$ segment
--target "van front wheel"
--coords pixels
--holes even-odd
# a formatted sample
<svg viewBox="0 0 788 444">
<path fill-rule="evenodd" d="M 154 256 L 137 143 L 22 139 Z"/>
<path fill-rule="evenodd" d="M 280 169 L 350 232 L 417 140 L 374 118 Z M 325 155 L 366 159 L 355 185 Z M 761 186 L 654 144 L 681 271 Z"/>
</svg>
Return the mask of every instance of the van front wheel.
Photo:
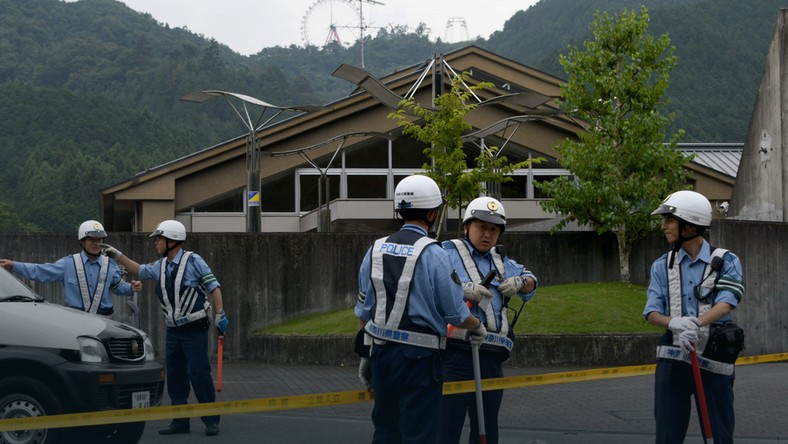
<svg viewBox="0 0 788 444">
<path fill-rule="evenodd" d="M 23 377 L 8 377 L 0 380 L 0 419 L 6 419 L 45 416 L 63 413 L 62 406 L 53 392 L 44 384 L 34 379 Z M 39 429 L 35 430 L 10 431 L 0 432 L 0 443 L 39 444 L 52 444 L 68 442 L 68 429 Z"/>
</svg>

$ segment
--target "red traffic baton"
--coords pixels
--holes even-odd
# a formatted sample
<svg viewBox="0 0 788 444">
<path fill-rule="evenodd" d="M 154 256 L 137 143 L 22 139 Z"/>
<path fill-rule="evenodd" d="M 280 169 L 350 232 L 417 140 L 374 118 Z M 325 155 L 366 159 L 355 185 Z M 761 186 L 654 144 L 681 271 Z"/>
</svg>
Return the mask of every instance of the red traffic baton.
<svg viewBox="0 0 788 444">
<path fill-rule="evenodd" d="M 713 444 L 713 437 L 705 394 L 702 381 L 697 354 L 695 348 L 694 342 L 690 353 L 694 378 L 695 382 L 697 397 L 699 414 L 701 421 L 702 431 L 704 442 Z"/>
<path fill-rule="evenodd" d="M 222 383 L 223 361 L 223 353 L 224 335 L 218 335 L 217 360 L 217 392 L 222 392 Z"/>
</svg>

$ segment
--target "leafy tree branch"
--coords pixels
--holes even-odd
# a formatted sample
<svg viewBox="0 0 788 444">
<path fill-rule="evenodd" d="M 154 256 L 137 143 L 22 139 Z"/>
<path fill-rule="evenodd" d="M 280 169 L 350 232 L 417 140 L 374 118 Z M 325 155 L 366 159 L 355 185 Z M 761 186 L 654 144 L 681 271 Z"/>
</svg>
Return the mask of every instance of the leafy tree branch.
<svg viewBox="0 0 788 444">
<path fill-rule="evenodd" d="M 664 97 L 669 84 L 671 70 L 677 66 L 678 60 L 666 34 L 656 38 L 648 34 L 649 14 L 643 6 L 639 14 L 627 9 L 616 17 L 596 12 L 591 29 L 594 40 L 584 42 L 583 49 L 573 48 L 559 59 L 569 78 L 562 86 L 561 107 L 569 114 L 585 122 L 586 131 L 579 135 L 579 140 L 564 139 L 556 146 L 562 166 L 571 172 L 574 177 L 563 176 L 537 185 L 551 200 L 541 202 L 544 209 L 564 215 L 553 231 L 560 230 L 571 222 L 593 226 L 598 233 L 610 231 L 617 234 L 622 281 L 630 281 L 629 254 L 634 243 L 657 229 L 656 219 L 649 214 L 667 194 L 688 185 L 689 173 L 682 165 L 689 160 L 675 147 L 684 134 L 682 129 L 671 135 L 666 134 L 674 119 L 672 114 L 664 115 L 659 111 L 667 105 Z"/>
</svg>

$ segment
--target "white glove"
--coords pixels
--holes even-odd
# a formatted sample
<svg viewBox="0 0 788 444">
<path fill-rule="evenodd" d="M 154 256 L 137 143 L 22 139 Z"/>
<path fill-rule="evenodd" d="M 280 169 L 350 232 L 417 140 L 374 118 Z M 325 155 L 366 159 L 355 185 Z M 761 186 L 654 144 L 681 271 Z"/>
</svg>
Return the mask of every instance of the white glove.
<svg viewBox="0 0 788 444">
<path fill-rule="evenodd" d="M 525 277 L 521 276 L 517 276 L 506 279 L 498 286 L 498 291 L 506 298 L 511 298 L 521 290 L 525 282 Z"/>
<path fill-rule="evenodd" d="M 229 321 L 226 314 L 224 310 L 222 310 L 215 315 L 214 321 L 220 335 L 224 335 L 229 325 Z"/>
<path fill-rule="evenodd" d="M 108 244 L 103 244 L 103 242 L 100 246 L 105 254 L 110 258 L 117 261 L 119 258 L 123 256 L 123 253 L 121 252 L 116 248 Z"/>
<path fill-rule="evenodd" d="M 673 317 L 669 322 L 668 328 L 672 331 L 674 335 L 679 334 L 684 331 L 689 330 L 698 330 L 700 327 L 700 321 L 695 317 L 686 316 L 684 317 Z"/>
<path fill-rule="evenodd" d="M 480 345 L 484 342 L 484 338 L 485 338 L 487 334 L 487 330 L 484 324 L 480 321 L 479 326 L 471 330 L 468 330 L 468 334 L 466 337 L 466 341 L 470 342 L 473 345 Z"/>
<path fill-rule="evenodd" d="M 698 334 L 698 330 L 685 330 L 678 334 L 678 343 L 682 350 L 688 353 L 694 350 L 694 345 L 698 340 L 699 336 Z"/>
<path fill-rule="evenodd" d="M 361 357 L 358 372 L 360 380 L 365 389 L 369 390 L 371 389 L 372 377 L 370 365 L 370 359 Z"/>
<path fill-rule="evenodd" d="M 479 303 L 486 299 L 492 299 L 492 293 L 488 289 L 481 285 L 470 281 L 463 284 L 464 295 L 465 299 L 471 301 Z"/>
</svg>

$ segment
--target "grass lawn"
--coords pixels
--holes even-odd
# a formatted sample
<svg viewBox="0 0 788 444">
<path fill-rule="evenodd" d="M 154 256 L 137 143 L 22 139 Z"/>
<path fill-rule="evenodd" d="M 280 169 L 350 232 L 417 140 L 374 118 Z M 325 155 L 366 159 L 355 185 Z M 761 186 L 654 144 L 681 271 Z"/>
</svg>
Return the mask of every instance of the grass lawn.
<svg viewBox="0 0 788 444">
<path fill-rule="evenodd" d="M 635 333 L 655 333 L 663 330 L 651 326 L 643 319 L 642 314 L 646 298 L 646 287 L 618 282 L 604 282 L 602 283 L 583 283 L 547 286 L 539 288 L 535 296 L 525 306 L 515 328 L 515 332 L 521 334 L 544 334 Z M 352 308 L 313 315 L 257 330 L 255 334 L 341 335 L 346 334 L 351 335 L 356 333 L 358 324 Z M 519 310 L 521 302 L 513 299 L 510 304 L 514 309 Z M 510 309 L 510 320 L 513 314 Z"/>
</svg>

